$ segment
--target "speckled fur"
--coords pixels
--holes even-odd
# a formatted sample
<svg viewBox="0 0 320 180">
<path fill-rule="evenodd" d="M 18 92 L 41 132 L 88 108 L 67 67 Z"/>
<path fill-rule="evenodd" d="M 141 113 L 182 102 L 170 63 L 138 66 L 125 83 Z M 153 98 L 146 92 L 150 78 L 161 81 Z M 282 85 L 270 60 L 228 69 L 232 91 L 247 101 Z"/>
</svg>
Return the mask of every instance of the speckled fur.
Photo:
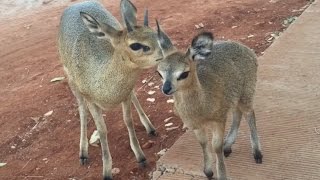
<svg viewBox="0 0 320 180">
<path fill-rule="evenodd" d="M 222 154 L 224 130 L 228 112 L 238 110 L 249 118 L 254 115 L 253 106 L 253 102 L 257 78 L 257 59 L 255 54 L 247 47 L 239 43 L 231 41 L 213 41 L 211 33 L 202 33 L 195 37 L 189 50 L 185 53 L 175 50 L 165 54 L 165 58 L 158 66 L 158 71 L 162 76 L 164 83 L 170 84 L 170 91 L 166 90 L 166 94 L 172 94 L 174 98 L 174 110 L 188 128 L 193 130 L 204 151 L 204 172 L 210 179 L 212 175 L 212 159 L 210 149 L 207 145 L 206 131 L 209 129 L 213 130 L 213 139 L 212 144 L 217 156 L 217 178 L 223 180 L 227 178 Z M 254 140 L 253 145 L 253 150 L 261 154 L 259 140 L 257 136 L 254 118 L 254 120 L 249 121 L 249 125 L 254 124 L 251 129 Z M 182 80 L 177 80 L 182 73 L 190 71 L 188 77 Z M 235 134 L 238 130 L 238 125 L 237 123 L 229 134 Z M 234 142 L 233 138 L 231 142 L 226 143 L 231 152 L 231 146 Z"/>
<path fill-rule="evenodd" d="M 136 9 L 132 3 L 128 0 L 121 0 L 121 11 L 124 22 L 127 17 L 128 23 L 124 28 L 100 3 L 93 1 L 88 1 L 75 4 L 67 8 L 63 13 L 60 24 L 60 28 L 58 38 L 58 47 L 61 59 L 65 72 L 68 77 L 70 87 L 78 102 L 81 123 L 80 152 L 80 160 L 81 164 L 86 164 L 88 157 L 87 120 L 87 110 L 89 110 L 95 122 L 99 133 L 103 157 L 103 175 L 105 179 L 112 179 L 111 171 L 112 165 L 112 159 L 109 151 L 107 139 L 107 129 L 102 116 L 102 110 L 107 110 L 121 104 L 123 109 L 124 120 L 129 132 L 130 142 L 131 147 L 139 163 L 143 164 L 145 161 L 145 156 L 141 149 L 134 130 L 131 113 L 131 101 L 136 108 L 140 118 L 148 133 L 155 134 L 155 129 L 141 107 L 133 91 L 134 86 L 140 73 L 143 69 L 155 66 L 163 57 L 162 51 L 159 47 L 157 33 L 147 26 L 139 26 L 135 24 Z M 147 46 L 151 49 L 145 52 L 141 50 L 135 51 L 128 47 L 133 43 L 139 43 Z M 128 25 L 133 29 L 132 32 L 128 26 Z"/>
</svg>

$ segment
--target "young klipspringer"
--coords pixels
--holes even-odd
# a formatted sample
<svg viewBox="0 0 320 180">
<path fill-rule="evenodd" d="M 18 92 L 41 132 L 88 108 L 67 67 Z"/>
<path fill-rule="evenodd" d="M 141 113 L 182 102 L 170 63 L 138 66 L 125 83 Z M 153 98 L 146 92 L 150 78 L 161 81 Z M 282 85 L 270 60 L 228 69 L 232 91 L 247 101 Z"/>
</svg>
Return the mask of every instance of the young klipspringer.
<svg viewBox="0 0 320 180">
<path fill-rule="evenodd" d="M 172 44 L 167 36 L 160 39 L 165 58 L 158 66 L 158 71 L 163 80 L 163 85 L 162 90 L 165 95 L 173 95 L 175 112 L 182 120 L 186 126 L 193 130 L 203 150 L 204 160 L 204 172 L 208 178 L 212 178 L 213 174 L 212 167 L 212 156 L 210 152 L 211 148 L 208 144 L 207 133 L 207 128 L 213 132 L 212 145 L 213 149 L 216 154 L 216 163 L 217 179 L 222 180 L 227 179 L 226 171 L 224 162 L 223 151 L 226 158 L 231 152 L 231 146 L 235 141 L 242 115 L 244 115 L 250 127 L 253 155 L 256 163 L 262 163 L 262 156 L 259 138 L 257 133 L 255 115 L 253 108 L 253 102 L 256 85 L 257 75 L 257 59 L 255 54 L 247 47 L 238 43 L 230 41 L 214 41 L 212 33 L 204 32 L 196 36 L 192 41 L 191 46 L 186 53 L 178 51 Z M 233 120 L 231 128 L 224 143 L 223 140 L 228 111 L 233 111 Z"/>
</svg>

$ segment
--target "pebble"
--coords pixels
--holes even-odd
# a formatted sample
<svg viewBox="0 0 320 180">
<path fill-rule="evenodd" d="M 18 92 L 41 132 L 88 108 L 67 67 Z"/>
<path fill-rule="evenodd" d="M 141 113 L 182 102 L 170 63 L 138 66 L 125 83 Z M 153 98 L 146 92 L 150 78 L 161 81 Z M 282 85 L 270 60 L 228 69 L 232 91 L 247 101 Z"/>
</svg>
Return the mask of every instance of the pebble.
<svg viewBox="0 0 320 180">
<path fill-rule="evenodd" d="M 154 83 L 153 82 L 149 82 L 148 85 L 150 87 L 154 85 Z"/>
<path fill-rule="evenodd" d="M 170 121 L 173 117 L 168 117 L 170 118 L 167 118 L 163 121 L 166 123 Z"/>
<path fill-rule="evenodd" d="M 153 141 L 149 140 L 149 141 L 142 145 L 142 149 L 149 149 L 157 142 Z"/>
<path fill-rule="evenodd" d="M 148 93 L 149 95 L 153 95 L 156 91 L 149 91 Z"/>
<path fill-rule="evenodd" d="M 120 169 L 118 168 L 113 168 L 111 172 L 112 172 L 112 175 L 115 175 L 120 173 Z"/>
<path fill-rule="evenodd" d="M 171 127 L 165 129 L 168 131 L 174 130 L 179 128 L 179 126 L 174 126 L 176 127 Z"/>
<path fill-rule="evenodd" d="M 166 153 L 167 149 L 165 149 L 167 148 L 163 149 L 157 153 L 157 155 L 162 156 Z"/>
<path fill-rule="evenodd" d="M 147 98 L 147 101 L 151 102 L 155 102 L 155 98 Z"/>
<path fill-rule="evenodd" d="M 167 103 L 174 103 L 174 99 L 169 99 L 168 98 Z"/>
</svg>

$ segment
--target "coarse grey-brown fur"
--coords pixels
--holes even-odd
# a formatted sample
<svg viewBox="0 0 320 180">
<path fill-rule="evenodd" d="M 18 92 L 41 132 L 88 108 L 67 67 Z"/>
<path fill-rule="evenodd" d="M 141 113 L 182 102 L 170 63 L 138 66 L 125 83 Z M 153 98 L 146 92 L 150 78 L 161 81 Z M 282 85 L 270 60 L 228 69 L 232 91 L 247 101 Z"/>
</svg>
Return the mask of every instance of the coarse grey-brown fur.
<svg viewBox="0 0 320 180">
<path fill-rule="evenodd" d="M 186 126 L 193 130 L 203 150 L 204 158 L 204 172 L 209 179 L 213 177 L 212 164 L 211 149 L 207 144 L 207 126 L 213 132 L 212 145 L 216 155 L 217 179 L 222 180 L 227 179 L 223 153 L 227 156 L 231 153 L 231 146 L 235 141 L 242 114 L 247 118 L 251 133 L 251 141 L 254 157 L 257 163 L 262 163 L 262 154 L 259 139 L 257 134 L 255 118 L 253 107 L 253 101 L 255 92 L 257 77 L 257 67 L 258 67 L 256 55 L 247 47 L 239 43 L 231 41 L 215 41 L 212 34 L 204 31 L 193 39 L 190 49 L 185 53 L 175 50 L 171 50 L 164 52 L 165 58 L 158 66 L 158 72 L 162 76 L 164 85 L 162 89 L 165 94 L 174 96 L 174 108 L 175 112 L 182 120 Z M 228 111 L 233 111 L 233 124 L 224 143 L 223 140 Z"/>
<path fill-rule="evenodd" d="M 63 13 L 61 20 L 58 41 L 58 45 L 60 56 L 65 72 L 68 77 L 70 87 L 78 102 L 81 126 L 80 143 L 80 160 L 81 164 L 85 164 L 88 159 L 87 116 L 87 110 L 91 113 L 99 133 L 103 158 L 103 175 L 104 179 L 112 179 L 111 168 L 112 170 L 112 159 L 109 150 L 107 138 L 107 128 L 102 115 L 102 110 L 108 110 L 122 103 L 123 117 L 129 133 L 130 145 L 136 157 L 137 161 L 143 165 L 146 159 L 137 139 L 132 121 L 131 110 L 131 103 L 133 103 L 139 115 L 141 121 L 149 134 L 155 134 L 155 129 L 141 107 L 140 104 L 133 91 L 137 79 L 140 73 L 143 69 L 155 66 L 163 57 L 162 51 L 159 46 L 157 33 L 147 26 L 148 22 L 141 26 L 136 24 L 136 9 L 132 3 L 128 0 L 121 0 L 120 5 L 121 14 L 125 25 L 121 25 L 100 3 L 93 1 L 87 1 L 75 4 L 67 8 Z M 147 21 L 147 14 L 144 19 Z"/>
</svg>

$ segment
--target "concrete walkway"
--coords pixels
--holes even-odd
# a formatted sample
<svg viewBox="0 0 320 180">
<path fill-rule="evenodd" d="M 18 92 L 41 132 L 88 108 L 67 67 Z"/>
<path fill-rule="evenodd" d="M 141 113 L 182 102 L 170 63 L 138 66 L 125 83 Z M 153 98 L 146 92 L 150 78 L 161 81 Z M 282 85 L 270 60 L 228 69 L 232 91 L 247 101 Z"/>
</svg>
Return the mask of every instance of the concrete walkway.
<svg viewBox="0 0 320 180">
<path fill-rule="evenodd" d="M 289 27 L 281 37 L 268 48 L 263 56 L 259 58 L 258 84 L 255 105 L 258 131 L 261 138 L 262 149 L 264 155 L 263 164 L 259 165 L 254 162 L 251 152 L 249 136 L 249 131 L 246 123 L 243 119 L 237 141 L 233 147 L 233 153 L 225 160 L 228 177 L 233 180 L 319 180 L 320 178 L 320 2 L 315 2 L 300 16 L 296 22 Z M 154 179 L 169 180 L 206 179 L 202 171 L 202 151 L 192 132 L 188 132 L 183 135 L 161 159 L 157 163 L 157 167 L 159 171 L 154 173 Z M 164 171 L 163 175 L 155 177 L 161 173 L 160 170 Z"/>
</svg>

